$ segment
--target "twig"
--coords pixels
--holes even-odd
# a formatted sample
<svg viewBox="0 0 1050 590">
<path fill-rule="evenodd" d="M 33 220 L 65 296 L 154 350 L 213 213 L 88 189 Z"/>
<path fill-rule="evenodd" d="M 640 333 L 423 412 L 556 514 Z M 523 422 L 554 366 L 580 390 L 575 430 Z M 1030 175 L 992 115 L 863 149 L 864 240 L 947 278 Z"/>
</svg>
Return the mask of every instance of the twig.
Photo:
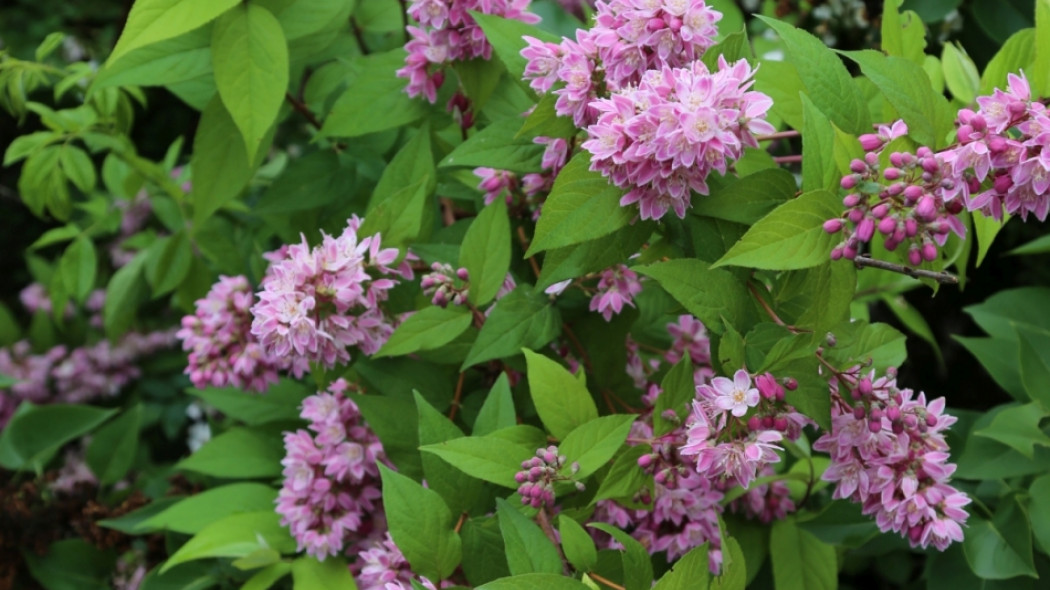
<svg viewBox="0 0 1050 590">
<path fill-rule="evenodd" d="M 519 240 L 523 249 L 528 250 L 529 241 L 522 226 L 518 226 L 517 233 Z M 534 257 L 529 257 L 528 260 L 536 278 L 540 276 L 540 269 L 535 261 Z"/>
<path fill-rule="evenodd" d="M 536 516 L 536 520 L 540 527 L 556 548 L 561 559 L 564 573 L 569 574 L 569 568 L 561 546 L 551 524 L 547 506 L 543 504 Z"/>
<path fill-rule="evenodd" d="M 446 197 L 441 197 L 440 202 L 443 222 L 446 227 L 454 224 L 456 220 L 454 208 L 452 201 Z"/>
<path fill-rule="evenodd" d="M 320 122 L 316 117 L 309 109 L 306 104 L 298 99 L 289 92 L 286 92 L 285 98 L 290 103 L 294 110 L 302 115 L 315 129 L 320 130 L 322 126 Z"/>
<path fill-rule="evenodd" d="M 619 585 L 604 577 L 592 572 L 588 572 L 587 575 L 593 579 L 615 590 L 626 590 L 624 586 Z"/>
<path fill-rule="evenodd" d="M 799 137 L 800 133 L 796 130 L 790 130 L 788 131 L 777 132 L 770 134 L 757 136 L 755 139 L 760 142 L 765 141 L 790 138 Z"/>
<path fill-rule="evenodd" d="M 454 421 L 457 411 L 460 405 L 465 375 L 465 373 L 460 373 L 456 386 L 449 414 L 449 420 Z"/>
<path fill-rule="evenodd" d="M 862 256 L 858 256 L 853 261 L 857 268 L 871 267 L 898 273 L 915 278 L 928 278 L 936 281 L 942 284 L 958 284 L 958 277 L 950 273 L 943 271 L 932 271 L 921 269 L 917 269 L 885 261 Z"/>
<path fill-rule="evenodd" d="M 459 533 L 465 521 L 468 516 L 468 512 L 462 512 L 454 528 L 454 532 Z"/>
<path fill-rule="evenodd" d="M 786 156 L 777 156 L 773 157 L 773 161 L 778 164 L 798 163 L 802 163 L 802 155 L 790 155 Z"/>
<path fill-rule="evenodd" d="M 405 39 L 406 44 L 409 40 L 409 35 L 407 29 L 409 25 L 408 9 L 406 0 L 399 0 L 401 11 L 402 20 Z"/>
<path fill-rule="evenodd" d="M 361 52 L 364 55 L 369 55 L 370 51 L 364 40 L 363 34 L 356 20 L 352 16 L 350 20 L 351 29 Z"/>
</svg>

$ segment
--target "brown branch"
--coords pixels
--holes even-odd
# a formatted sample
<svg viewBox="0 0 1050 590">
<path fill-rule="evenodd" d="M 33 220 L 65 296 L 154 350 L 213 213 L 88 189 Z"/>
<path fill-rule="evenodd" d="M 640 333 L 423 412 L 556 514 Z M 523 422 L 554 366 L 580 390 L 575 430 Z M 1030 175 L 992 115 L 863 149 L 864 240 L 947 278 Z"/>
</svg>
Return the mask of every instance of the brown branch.
<svg viewBox="0 0 1050 590">
<path fill-rule="evenodd" d="M 463 387 L 465 375 L 465 373 L 460 373 L 456 386 L 449 414 L 449 420 L 454 420 L 461 401 Z"/>
<path fill-rule="evenodd" d="M 958 277 L 950 273 L 943 271 L 932 271 L 921 269 L 917 269 L 864 256 L 858 256 L 853 261 L 857 268 L 870 267 L 894 272 L 915 278 L 928 278 L 942 284 L 958 284 Z"/>
<path fill-rule="evenodd" d="M 587 575 L 598 582 L 616 590 L 626 590 L 624 586 L 619 585 L 604 577 L 592 572 L 588 572 Z"/>
<path fill-rule="evenodd" d="M 306 104 L 298 99 L 289 92 L 286 92 L 285 98 L 290 103 L 294 110 L 302 115 L 315 129 L 320 130 L 322 126 L 320 122 L 316 117 L 309 109 Z"/>
<path fill-rule="evenodd" d="M 755 139 L 760 142 L 765 141 L 790 138 L 799 137 L 800 133 L 796 130 L 790 130 L 788 131 L 776 132 L 771 134 L 756 136 Z"/>
<path fill-rule="evenodd" d="M 446 197 L 441 197 L 440 202 L 442 214 L 442 219 L 445 226 L 450 226 L 455 223 L 456 220 L 454 208 L 452 201 Z"/>
<path fill-rule="evenodd" d="M 536 516 L 536 520 L 540 527 L 556 548 L 561 559 L 564 573 L 569 574 L 569 567 L 561 546 L 551 524 L 550 517 L 547 505 L 543 505 L 540 509 Z"/>
<path fill-rule="evenodd" d="M 786 156 L 777 156 L 773 157 L 773 161 L 778 164 L 798 163 L 802 163 L 802 155 L 790 155 Z"/>
<path fill-rule="evenodd" d="M 517 233 L 522 248 L 527 251 L 529 245 L 529 241 L 522 226 L 518 226 Z M 535 261 L 534 257 L 529 257 L 528 260 L 536 278 L 540 277 L 540 269 Z"/>
<path fill-rule="evenodd" d="M 454 532 L 458 534 L 460 531 L 465 521 L 468 516 L 468 512 L 462 512 L 454 528 Z"/>
</svg>

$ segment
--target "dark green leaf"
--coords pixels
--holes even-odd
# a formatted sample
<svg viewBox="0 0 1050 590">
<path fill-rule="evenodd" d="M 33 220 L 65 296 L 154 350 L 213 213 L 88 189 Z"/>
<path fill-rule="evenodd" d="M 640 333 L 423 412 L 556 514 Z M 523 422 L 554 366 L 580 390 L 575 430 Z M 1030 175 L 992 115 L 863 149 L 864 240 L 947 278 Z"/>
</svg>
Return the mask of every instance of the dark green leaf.
<svg viewBox="0 0 1050 590">
<path fill-rule="evenodd" d="M 352 185 L 355 175 L 355 166 L 343 162 L 335 152 L 330 150 L 320 150 L 292 161 L 287 168 L 264 193 L 254 208 L 257 213 L 264 214 L 285 213 L 324 206 L 337 201 L 344 196 L 347 187 Z"/>
<path fill-rule="evenodd" d="M 747 328 L 754 320 L 754 313 L 750 303 L 750 297 L 744 284 L 728 271 L 720 269 L 712 269 L 708 263 L 694 259 L 676 259 L 633 268 L 637 272 L 654 279 L 690 313 L 698 318 L 714 333 L 722 332 L 722 317 L 737 327 Z"/>
<path fill-rule="evenodd" d="M 460 251 L 459 265 L 466 268 L 469 274 L 470 288 L 468 295 L 468 301 L 476 306 L 485 305 L 495 297 L 502 286 L 510 266 L 511 258 L 511 230 L 505 200 L 497 199 L 494 203 L 485 207 L 471 223 L 463 239 Z"/>
<path fill-rule="evenodd" d="M 797 190 L 796 180 L 788 171 L 778 168 L 772 168 L 759 171 L 741 178 L 722 188 L 713 189 L 711 195 L 696 199 L 693 204 L 693 213 L 699 215 L 750 225 L 760 220 L 780 205 L 792 198 Z"/>
<path fill-rule="evenodd" d="M 402 47 L 387 52 L 369 55 L 358 59 L 356 63 L 358 74 L 344 93 L 337 99 L 323 125 L 320 134 L 329 137 L 355 137 L 378 131 L 395 128 L 419 119 L 425 114 L 426 108 L 423 100 L 409 98 L 405 92 L 406 80 L 396 76 L 395 72 L 404 65 L 406 54 Z M 384 116 L 376 116 L 377 105 L 383 105 Z"/>
<path fill-rule="evenodd" d="M 244 428 L 232 428 L 209 441 L 192 455 L 176 464 L 176 468 L 224 478 L 258 478 L 279 476 L 282 468 L 280 462 L 285 455 L 279 440 L 274 440 L 257 431 Z"/>
<path fill-rule="evenodd" d="M 497 498 L 497 512 L 501 531 L 506 549 L 506 556 L 510 571 L 514 575 L 533 573 L 561 574 L 562 564 L 557 549 L 538 526 L 504 500 Z"/>
<path fill-rule="evenodd" d="M 1050 438 L 1040 429 L 1039 424 L 1046 414 L 1037 403 L 1009 406 L 998 413 L 989 425 L 981 429 L 975 430 L 973 434 L 990 438 L 1015 449 L 1029 459 L 1034 458 L 1034 445 L 1050 446 Z"/>
<path fill-rule="evenodd" d="M 103 486 L 113 484 L 124 478 L 133 463 L 138 449 L 139 433 L 142 416 L 142 404 L 136 404 L 127 410 L 120 416 L 96 431 L 86 452 L 86 462 Z"/>
<path fill-rule="evenodd" d="M 463 571 L 470 584 L 480 585 L 502 577 L 509 576 L 510 572 L 506 560 L 504 544 L 497 517 L 493 516 L 470 518 L 465 521 L 460 533 L 463 545 Z"/>
<path fill-rule="evenodd" d="M 59 541 L 52 544 L 45 555 L 39 556 L 29 547 L 23 548 L 23 556 L 33 578 L 48 590 L 104 590 L 111 587 L 110 580 L 116 559 L 115 551 L 101 551 L 80 538 Z"/>
<path fill-rule="evenodd" d="M 472 17 L 482 29 L 488 41 L 492 44 L 495 54 L 504 64 L 507 70 L 514 79 L 521 80 L 527 60 L 519 54 L 528 44 L 521 38 L 526 35 L 545 41 L 556 43 L 560 41 L 558 37 L 529 24 L 513 19 L 502 18 L 497 16 L 472 12 Z"/>
<path fill-rule="evenodd" d="M 670 432 L 684 422 L 691 409 L 690 402 L 696 397 L 696 387 L 694 379 L 694 369 L 690 357 L 687 353 L 665 376 L 661 382 L 662 393 L 658 396 L 653 411 L 653 434 L 658 437 Z M 678 418 L 677 422 L 663 418 L 664 413 L 667 409 L 673 411 Z"/>
<path fill-rule="evenodd" d="M 91 292 L 94 288 L 97 269 L 97 256 L 93 242 L 84 235 L 80 235 L 67 248 L 59 263 L 59 268 L 66 291 L 79 301 L 83 301 Z"/>
<path fill-rule="evenodd" d="M 1020 349 L 1020 371 L 1021 379 L 1028 396 L 1045 410 L 1050 409 L 1050 332 L 1034 329 L 1021 325 L 1015 326 L 1019 337 Z"/>
<path fill-rule="evenodd" d="M 482 362 L 519 354 L 522 347 L 537 349 L 548 343 L 559 333 L 561 324 L 560 314 L 545 295 L 534 293 L 530 285 L 521 285 L 498 301 L 485 323 L 461 368 L 462 370 Z"/>
<path fill-rule="evenodd" d="M 467 512 L 479 499 L 483 487 L 480 481 L 465 474 L 434 454 L 424 452 L 421 457 L 424 475 L 429 487 L 440 494 L 451 511 L 456 514 Z M 453 422 L 430 406 L 421 395 L 416 394 L 415 399 L 417 407 L 419 423 L 419 445 L 426 445 L 442 443 L 450 440 L 463 438 L 463 433 Z"/>
<path fill-rule="evenodd" d="M 653 477 L 645 473 L 638 465 L 638 458 L 652 451 L 650 447 L 643 445 L 628 447 L 624 452 L 615 458 L 609 472 L 602 480 L 593 502 L 609 499 L 621 501 L 630 501 L 644 488 L 652 488 Z"/>
<path fill-rule="evenodd" d="M 652 234 L 652 223 L 636 222 L 600 238 L 561 248 L 551 249 L 544 255 L 543 266 L 535 288 L 544 289 L 559 281 L 580 277 L 592 272 L 597 272 L 618 264 L 622 264 L 639 251 Z"/>
<path fill-rule="evenodd" d="M 1033 562 L 1031 530 L 1029 526 L 1028 516 L 1015 498 L 1008 498 L 999 505 L 992 520 L 988 520 L 977 514 L 972 514 L 968 520 L 963 546 L 966 559 L 974 573 L 981 578 L 992 579 L 1004 579 L 1020 576 L 1038 577 Z"/>
<path fill-rule="evenodd" d="M 28 402 L 22 402 L 0 434 L 0 465 L 9 470 L 31 470 L 39 473 L 63 445 L 91 431 L 115 414 L 117 410 L 96 408 L 87 406 L 59 404 L 43 406 L 36 406 Z"/>
<path fill-rule="evenodd" d="M 772 559 L 774 584 L 778 590 L 833 590 L 838 587 L 837 560 L 835 548 L 824 543 L 807 531 L 799 528 L 793 519 L 774 521 L 770 539 L 770 552 Z"/>
<path fill-rule="evenodd" d="M 201 398 L 227 416 L 252 426 L 256 426 L 276 421 L 297 419 L 299 415 L 299 407 L 305 397 L 312 392 L 299 383 L 289 379 L 283 379 L 270 387 L 264 395 L 250 395 L 236 387 L 197 389 L 189 389 L 187 393 Z"/>
<path fill-rule="evenodd" d="M 152 290 L 154 297 L 166 294 L 177 288 L 188 275 L 193 261 L 193 247 L 185 230 L 180 230 L 171 236 L 159 238 L 147 251 L 147 258 L 144 268 L 145 277 Z"/>
<path fill-rule="evenodd" d="M 498 121 L 484 128 L 459 145 L 440 162 L 441 167 L 475 167 L 482 166 L 519 173 L 539 172 L 540 168 L 540 160 L 544 148 L 527 137 L 521 138 L 515 137 L 522 125 L 521 118 L 511 118 Z"/>
<path fill-rule="evenodd" d="M 386 356 L 400 356 L 423 350 L 432 350 L 447 344 L 462 334 L 471 326 L 472 314 L 465 308 L 453 306 L 446 308 L 432 306 L 415 313 L 397 327 L 383 347 L 373 357 L 378 358 Z"/>
<path fill-rule="evenodd" d="M 115 272 L 107 287 L 103 315 L 106 334 L 112 338 L 122 335 L 129 329 L 134 320 L 139 303 L 146 298 L 147 286 L 143 276 L 143 268 L 147 257 L 143 253 L 139 253 L 127 264 Z"/>
<path fill-rule="evenodd" d="M 653 577 L 653 568 L 648 552 L 643 545 L 624 531 L 604 523 L 588 523 L 589 527 L 597 529 L 609 534 L 624 547 L 622 553 L 624 576 L 624 586 L 626 590 L 648 590 L 652 587 Z"/>
</svg>

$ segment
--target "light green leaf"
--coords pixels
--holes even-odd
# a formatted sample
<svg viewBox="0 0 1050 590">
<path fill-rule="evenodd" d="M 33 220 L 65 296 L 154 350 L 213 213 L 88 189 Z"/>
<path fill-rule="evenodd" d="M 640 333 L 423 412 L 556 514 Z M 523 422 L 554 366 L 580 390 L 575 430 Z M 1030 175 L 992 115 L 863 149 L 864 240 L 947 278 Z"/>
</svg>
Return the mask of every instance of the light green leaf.
<svg viewBox="0 0 1050 590">
<path fill-rule="evenodd" d="M 750 305 L 750 297 L 744 284 L 729 271 L 711 268 L 706 262 L 694 259 L 675 259 L 632 269 L 655 280 L 690 313 L 698 318 L 714 333 L 722 332 L 722 318 L 743 329 L 749 328 L 754 319 L 754 313 Z"/>
<path fill-rule="evenodd" d="M 421 446 L 420 451 L 437 455 L 461 471 L 473 477 L 494 483 L 501 486 L 514 489 L 519 485 L 514 478 L 515 473 L 521 470 L 521 462 L 533 455 L 535 450 L 499 437 L 494 434 L 482 437 L 475 436 L 451 439 L 440 443 Z"/>
<path fill-rule="evenodd" d="M 480 500 L 482 489 L 482 482 L 462 472 L 434 454 L 422 453 L 421 458 L 425 478 L 429 488 L 440 494 L 452 513 L 457 514 L 467 512 Z M 419 431 L 419 441 L 421 445 L 437 444 L 451 440 L 464 438 L 463 432 L 448 418 L 433 408 L 417 391 L 414 395 L 418 413 Z"/>
<path fill-rule="evenodd" d="M 415 313 L 397 327 L 388 340 L 373 357 L 398 356 L 424 350 L 432 350 L 441 347 L 455 339 L 468 329 L 472 321 L 472 314 L 465 308 L 453 306 L 446 308 L 432 306 Z"/>
<path fill-rule="evenodd" d="M 297 559 L 291 563 L 291 570 L 295 590 L 357 590 L 357 586 L 344 559 L 330 557 L 321 562 L 310 556 L 306 556 Z"/>
<path fill-rule="evenodd" d="M 559 453 L 566 456 L 568 464 L 562 471 L 569 472 L 568 467 L 574 462 L 578 463 L 579 471 L 572 477 L 582 480 L 607 464 L 624 443 L 637 416 L 633 415 L 614 414 L 608 416 L 600 417 L 578 426 L 566 435 L 559 445 Z"/>
<path fill-rule="evenodd" d="M 504 500 L 497 498 L 497 513 L 501 531 L 506 549 L 506 556 L 510 571 L 514 575 L 533 573 L 561 574 L 562 564 L 557 549 L 538 526 Z"/>
<path fill-rule="evenodd" d="M 971 216 L 974 227 L 974 232 L 978 247 L 976 266 L 980 266 L 991 247 L 995 238 L 1009 220 L 1009 216 L 1005 215 L 1002 221 L 998 221 L 993 218 L 986 216 L 979 211 L 972 211 Z"/>
<path fill-rule="evenodd" d="M 1006 89 L 1008 74 L 1012 73 L 1016 74 L 1020 70 L 1031 71 L 1031 65 L 1035 58 L 1035 28 L 1026 28 L 1018 31 L 1010 36 L 985 67 L 982 75 L 979 94 L 983 95 L 992 94 L 995 88 Z"/>
<path fill-rule="evenodd" d="M 621 550 L 623 562 L 624 580 L 624 586 L 626 590 L 648 590 L 652 587 L 653 575 L 652 563 L 647 550 L 641 543 L 622 530 L 605 523 L 588 523 L 588 527 L 597 529 L 609 534 L 625 549 Z"/>
<path fill-rule="evenodd" d="M 85 300 L 94 288 L 97 269 L 97 257 L 93 242 L 84 235 L 79 235 L 67 248 L 59 263 L 59 268 L 66 291 L 79 301 Z"/>
<path fill-rule="evenodd" d="M 1030 404 L 1010 406 L 998 413 L 989 425 L 983 428 L 975 430 L 973 434 L 990 438 L 1013 448 L 1030 459 L 1034 458 L 1034 445 L 1050 446 L 1050 438 L 1039 428 L 1039 423 L 1048 414 L 1037 404 Z"/>
<path fill-rule="evenodd" d="M 276 421 L 297 419 L 299 415 L 299 407 L 304 398 L 313 392 L 297 382 L 290 379 L 283 379 L 276 384 L 271 385 L 265 394 L 256 396 L 246 395 L 242 389 L 233 387 L 220 388 L 192 389 L 186 390 L 189 394 L 201 398 L 227 416 L 252 426 L 256 426 Z"/>
<path fill-rule="evenodd" d="M 97 174 L 93 163 L 88 155 L 80 148 L 67 144 L 60 149 L 59 162 L 63 172 L 70 181 L 83 193 L 90 193 L 94 188 L 97 181 Z"/>
<path fill-rule="evenodd" d="M 544 573 L 530 573 L 526 574 L 497 579 L 476 588 L 475 590 L 534 590 L 538 589 L 549 590 L 593 590 L 582 582 L 564 576 L 560 573 L 556 574 Z"/>
<path fill-rule="evenodd" d="M 597 418 L 598 412 L 592 396 L 584 384 L 558 363 L 546 357 L 528 350 L 523 350 L 527 363 L 528 382 L 533 401 L 542 422 L 549 432 L 558 439 L 564 439 L 576 428 Z"/>
<path fill-rule="evenodd" d="M 709 561 L 709 548 L 707 543 L 692 549 L 673 564 L 671 570 L 664 574 L 652 589 L 654 590 L 705 590 L 709 587 L 711 580 Z"/>
<path fill-rule="evenodd" d="M 274 510 L 269 510 L 234 514 L 213 522 L 201 530 L 181 547 L 168 559 L 160 570 L 162 574 L 179 564 L 194 560 L 215 557 L 239 558 L 254 553 L 260 549 L 271 548 L 283 554 L 293 553 L 296 549 L 296 543 L 286 528 L 279 523 L 280 517 Z"/>
<path fill-rule="evenodd" d="M 192 455 L 176 464 L 176 468 L 229 479 L 275 477 L 279 476 L 282 468 L 280 462 L 284 455 L 281 443 L 257 431 L 238 427 L 229 430 L 210 440 Z"/>
<path fill-rule="evenodd" d="M 1050 0 L 1036 0 L 1035 7 L 1035 39 L 1034 58 L 1030 69 L 1031 77 L 1030 82 L 1033 96 L 1050 96 Z"/>
<path fill-rule="evenodd" d="M 226 13 L 215 23 L 212 40 L 212 60 L 218 93 L 244 140 L 248 161 L 254 161 L 259 151 L 266 148 L 264 138 L 274 124 L 285 94 L 289 79 L 288 47 L 280 23 L 268 10 L 251 3 L 244 3 Z"/>
<path fill-rule="evenodd" d="M 509 19 L 487 14 L 472 11 L 471 15 L 475 21 L 482 29 L 487 39 L 492 45 L 496 56 L 501 60 L 512 77 L 516 80 L 521 80 L 526 64 L 526 59 L 520 55 L 520 51 L 526 47 L 527 43 L 521 38 L 527 35 L 543 41 L 556 43 L 560 42 L 560 38 L 537 27 L 515 19 Z"/>
<path fill-rule="evenodd" d="M 485 207 L 471 223 L 464 237 L 460 250 L 459 266 L 467 268 L 469 274 L 470 288 L 468 295 L 468 301 L 476 306 L 484 305 L 495 298 L 504 281 L 511 262 L 511 229 L 505 201 L 498 198 L 494 203 Z"/>
<path fill-rule="evenodd" d="M 134 533 L 141 534 L 163 529 L 186 534 L 196 534 L 212 523 L 231 515 L 244 512 L 258 512 L 272 509 L 277 496 L 277 490 L 268 485 L 250 482 L 242 482 L 220 486 L 186 498 L 152 516 L 143 520 L 134 527 Z"/>
<path fill-rule="evenodd" d="M 774 584 L 777 590 L 834 590 L 838 585 L 836 548 L 819 540 L 809 532 L 799 528 L 793 518 L 773 522 L 770 540 L 770 553 L 772 560 Z"/>
<path fill-rule="evenodd" d="M 462 552 L 460 536 L 453 530 L 452 515 L 441 496 L 436 492 L 425 488 L 411 479 L 392 471 L 384 465 L 380 465 L 384 508 L 388 522 L 391 536 L 415 573 L 433 580 L 443 580 L 453 572 L 461 561 Z"/>
<path fill-rule="evenodd" d="M 803 171 L 802 190 L 806 192 L 822 189 L 834 192 L 841 178 L 835 165 L 834 153 L 835 131 L 834 127 L 826 117 L 805 94 L 799 94 L 803 106 L 802 155 L 802 167 Z"/>
<path fill-rule="evenodd" d="M 621 502 L 630 501 L 644 488 L 648 488 L 651 493 L 653 486 L 653 477 L 643 472 L 638 466 L 638 458 L 652 451 L 648 445 L 639 445 L 628 448 L 615 459 L 607 475 L 603 478 L 592 503 L 607 499 L 613 499 Z"/>
<path fill-rule="evenodd" d="M 212 75 L 211 49 L 211 27 L 201 27 L 194 30 L 161 42 L 134 50 L 117 61 L 110 61 L 99 71 L 90 88 L 91 93 L 112 86 L 160 86 L 193 80 L 200 77 Z"/>
<path fill-rule="evenodd" d="M 176 289 L 188 275 L 194 258 L 192 245 L 185 230 L 180 230 L 173 235 L 160 238 L 147 250 L 147 259 L 145 263 L 145 277 L 152 290 L 154 297 L 159 297 Z"/>
<path fill-rule="evenodd" d="M 504 428 L 516 425 L 516 417 L 512 393 L 506 373 L 501 372 L 488 394 L 481 408 L 475 421 L 472 433 L 475 436 L 483 436 Z"/>
<path fill-rule="evenodd" d="M 946 84 L 954 97 L 965 104 L 973 104 L 980 86 L 980 76 L 975 64 L 962 47 L 951 43 L 944 43 L 941 59 Z"/>
<path fill-rule="evenodd" d="M 535 238 L 526 253 L 527 257 L 541 251 L 563 247 L 599 238 L 625 226 L 637 216 L 637 210 L 633 207 L 621 207 L 619 202 L 624 191 L 612 185 L 598 173 L 589 170 L 590 160 L 589 154 L 582 152 L 572 158 L 560 172 L 543 207 L 536 229 Z"/>
<path fill-rule="evenodd" d="M 568 561 L 577 571 L 588 572 L 594 568 L 598 560 L 597 551 L 594 541 L 582 526 L 570 517 L 563 514 L 558 517 L 560 538 L 563 551 Z"/>
<path fill-rule="evenodd" d="M 207 23 L 239 4 L 238 0 L 137 0 L 132 7 L 121 35 L 107 62 L 107 66 L 116 62 L 124 55 L 135 49 L 182 35 Z"/>
<path fill-rule="evenodd" d="M 241 590 L 267 590 L 273 586 L 278 581 L 290 573 L 292 569 L 292 565 L 285 562 L 281 562 L 266 567 L 260 570 L 247 580 L 241 588 Z M 346 588 L 355 589 L 355 586 L 349 586 Z M 339 560 L 331 560 L 336 564 Z M 142 590 L 149 590 L 146 587 Z"/>
<path fill-rule="evenodd" d="M 520 174 L 539 171 L 544 147 L 533 142 L 529 137 L 517 138 L 516 135 L 522 126 L 521 118 L 510 118 L 501 120 L 489 125 L 459 145 L 440 162 L 441 167 L 476 167 L 481 166 L 510 171 Z"/>
<path fill-rule="evenodd" d="M 841 212 L 841 202 L 832 192 L 819 190 L 805 193 L 793 200 L 787 202 L 753 225 L 748 231 L 712 268 L 729 265 L 771 270 L 789 270 L 815 266 L 828 260 L 832 246 L 839 238 L 823 230 L 823 223 L 829 219 L 837 217 Z"/>
</svg>

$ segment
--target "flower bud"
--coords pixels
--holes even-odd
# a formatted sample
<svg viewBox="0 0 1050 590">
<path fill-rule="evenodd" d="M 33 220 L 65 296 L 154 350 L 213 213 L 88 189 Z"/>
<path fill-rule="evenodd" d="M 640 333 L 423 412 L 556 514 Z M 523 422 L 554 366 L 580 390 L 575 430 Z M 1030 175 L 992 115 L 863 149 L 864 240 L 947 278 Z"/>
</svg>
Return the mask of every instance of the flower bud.
<svg viewBox="0 0 1050 590">
<path fill-rule="evenodd" d="M 937 259 L 938 253 L 936 245 L 931 242 L 928 242 L 923 245 L 922 250 L 922 258 L 926 261 L 933 261 Z"/>
<path fill-rule="evenodd" d="M 857 159 L 853 159 L 850 163 L 850 170 L 855 173 L 862 173 L 867 170 L 867 166 L 863 160 Z"/>
<path fill-rule="evenodd" d="M 897 220 L 892 217 L 885 217 L 879 222 L 878 227 L 878 231 L 884 235 L 890 235 L 896 230 L 897 226 Z"/>
<path fill-rule="evenodd" d="M 840 182 L 841 187 L 846 190 L 851 190 L 856 186 L 857 182 L 857 177 L 854 175 L 847 175 L 842 178 Z"/>
<path fill-rule="evenodd" d="M 858 137 L 862 148 L 864 151 L 868 152 L 879 149 L 882 145 L 882 141 L 876 134 L 872 134 L 863 134 Z"/>
<path fill-rule="evenodd" d="M 823 228 L 827 233 L 832 234 L 839 232 L 842 228 L 842 219 L 829 219 L 824 223 Z"/>
</svg>

